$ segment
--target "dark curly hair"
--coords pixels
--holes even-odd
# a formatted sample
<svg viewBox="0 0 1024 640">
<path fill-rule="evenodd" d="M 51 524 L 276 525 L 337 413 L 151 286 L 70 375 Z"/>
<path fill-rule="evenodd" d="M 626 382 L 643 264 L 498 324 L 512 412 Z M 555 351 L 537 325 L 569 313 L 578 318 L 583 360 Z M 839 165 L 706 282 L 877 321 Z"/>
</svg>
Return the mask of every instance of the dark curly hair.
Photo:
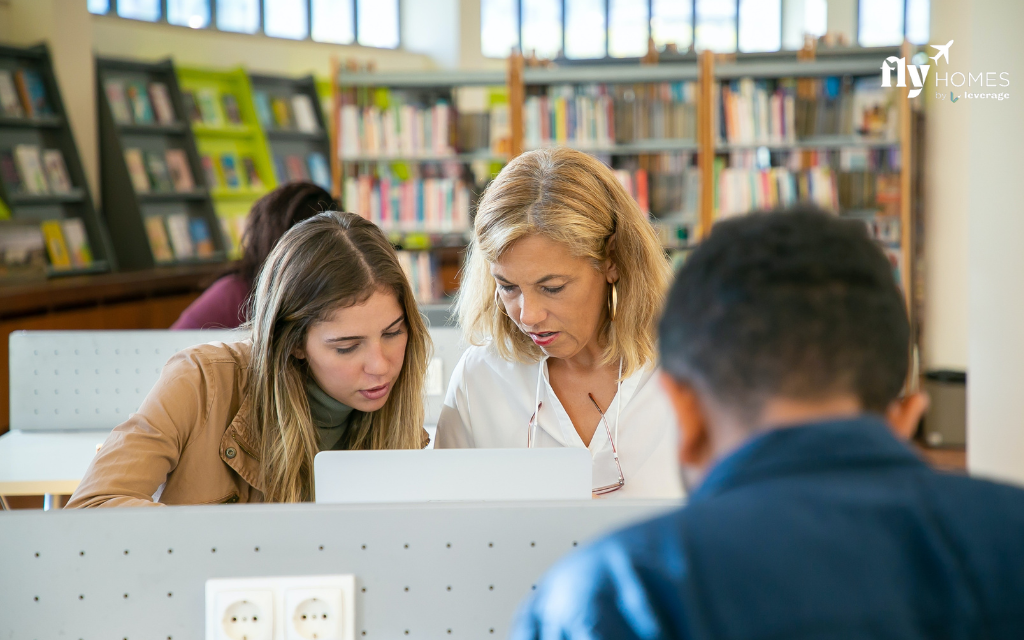
<svg viewBox="0 0 1024 640">
<path fill-rule="evenodd" d="M 246 229 L 242 240 L 243 254 L 234 271 L 249 284 L 251 290 L 262 265 L 282 235 L 294 225 L 319 213 L 338 209 L 338 205 L 328 191 L 310 182 L 291 182 L 277 188 L 261 198 L 254 204 L 249 214 Z"/>
<path fill-rule="evenodd" d="M 808 206 L 777 212 L 757 213 L 715 224 L 708 238 L 695 249 L 675 278 L 660 325 L 662 368 L 678 380 L 686 381 L 747 421 L 756 420 L 769 398 L 815 400 L 846 393 L 856 395 L 865 411 L 881 413 L 899 394 L 907 374 L 910 329 L 904 301 L 888 259 L 860 221 L 839 218 Z"/>
</svg>

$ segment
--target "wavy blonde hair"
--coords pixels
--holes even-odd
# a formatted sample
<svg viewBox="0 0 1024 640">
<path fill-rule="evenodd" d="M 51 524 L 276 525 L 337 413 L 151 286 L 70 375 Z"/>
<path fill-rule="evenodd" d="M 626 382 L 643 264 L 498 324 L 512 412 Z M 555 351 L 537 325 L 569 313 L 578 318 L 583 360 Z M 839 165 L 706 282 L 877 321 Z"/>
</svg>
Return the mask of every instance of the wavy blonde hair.
<svg viewBox="0 0 1024 640">
<path fill-rule="evenodd" d="M 313 457 L 320 451 L 318 434 L 311 416 L 305 384 L 309 371 L 306 362 L 295 357 L 296 349 L 305 346 L 307 332 L 314 323 L 326 320 L 339 308 L 361 303 L 378 291 L 393 292 L 404 311 L 408 337 L 403 365 L 389 398 L 381 409 L 371 413 L 353 412 L 346 434 L 348 449 L 420 449 L 424 410 L 422 388 L 431 346 L 429 335 L 394 249 L 379 228 L 355 214 L 330 211 L 313 216 L 288 230 L 270 253 L 257 278 L 249 323 L 253 345 L 247 385 L 250 416 L 260 439 L 260 460 L 264 497 L 267 502 L 297 502 L 314 500 Z"/>
<path fill-rule="evenodd" d="M 655 360 L 656 324 L 672 272 L 652 225 L 607 166 L 590 155 L 564 147 L 526 152 L 510 162 L 488 186 L 479 204 L 455 308 L 468 342 L 479 346 L 490 341 L 500 356 L 509 361 L 536 362 L 544 354 L 495 303 L 496 284 L 489 267 L 519 239 L 535 233 L 566 246 L 572 256 L 589 258 L 597 270 L 609 257 L 618 269 L 617 310 L 614 323 L 606 316 L 600 335 L 605 344 L 602 363 L 607 364 L 622 359 L 624 378 Z M 615 240 L 610 250 L 609 239 L 614 235 Z"/>
</svg>

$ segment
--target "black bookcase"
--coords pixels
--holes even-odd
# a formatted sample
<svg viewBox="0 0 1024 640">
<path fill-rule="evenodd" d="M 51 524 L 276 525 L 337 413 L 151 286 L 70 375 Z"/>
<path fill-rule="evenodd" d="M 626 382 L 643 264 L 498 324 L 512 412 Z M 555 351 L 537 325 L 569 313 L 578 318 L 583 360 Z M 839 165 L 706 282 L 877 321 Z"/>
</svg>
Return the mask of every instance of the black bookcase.
<svg viewBox="0 0 1024 640">
<path fill-rule="evenodd" d="M 227 253 L 222 228 L 215 213 L 205 173 L 202 166 L 172 60 L 151 63 L 108 58 L 96 58 L 97 93 L 99 109 L 103 201 L 112 238 L 122 269 L 142 269 L 171 264 L 225 261 Z M 160 123 L 154 114 L 151 122 L 117 120 L 107 88 L 110 83 L 149 87 L 154 83 L 161 83 L 166 87 L 173 113 L 173 123 Z M 205 222 L 213 250 L 205 255 L 180 256 L 175 250 L 169 257 L 152 246 L 147 224 L 158 217 L 166 223 L 172 216 L 186 214 L 190 222 L 197 219 Z M 152 153 L 167 160 L 166 151 L 180 149 L 184 154 L 194 187 L 190 189 L 162 188 L 153 179 L 149 191 L 136 190 L 125 154 L 135 149 L 147 159 Z M 165 226 L 165 237 L 170 238 L 172 232 Z M 132 111 L 132 102 L 128 98 L 127 107 Z M 147 178 L 153 178 L 147 170 Z"/>
<path fill-rule="evenodd" d="M 326 123 L 317 91 L 315 78 L 311 75 L 298 78 L 266 75 L 250 74 L 255 108 L 260 94 L 264 94 L 271 100 L 282 99 L 291 104 L 293 96 L 304 95 L 310 100 L 317 123 L 317 132 L 301 132 L 294 122 L 288 127 L 282 127 L 274 120 L 260 119 L 260 125 L 264 131 L 275 170 L 277 185 L 283 184 L 290 181 L 286 170 L 282 172 L 282 161 L 291 156 L 298 156 L 309 172 L 309 159 L 312 154 L 320 154 L 327 167 L 327 182 L 320 185 L 330 192 L 330 145 Z M 315 177 L 310 170 L 310 178 L 316 183 Z M 257 108 L 258 118 L 261 111 Z"/>
<path fill-rule="evenodd" d="M 0 181 L 0 199 L 6 204 L 11 218 L 0 221 L 0 235 L 17 232 L 19 227 L 39 227 L 44 221 L 80 219 L 91 256 L 89 263 L 72 266 L 54 266 L 48 257 L 44 274 L 49 277 L 105 272 L 118 268 L 105 223 L 95 208 L 55 75 L 50 54 L 46 44 L 25 48 L 0 46 L 0 69 L 16 79 L 18 72 L 33 73 L 38 78 L 48 113 L 30 115 L 26 112 L 20 116 L 7 115 L 0 107 L 0 154 L 11 154 L 6 161 L 11 162 L 18 146 L 37 147 L 41 154 L 49 150 L 59 150 L 62 156 L 70 189 L 57 193 L 48 187 L 49 193 L 29 193 L 22 177 L 17 184 L 9 181 L 6 174 Z M 12 164 L 5 168 L 20 175 L 21 169 Z"/>
</svg>

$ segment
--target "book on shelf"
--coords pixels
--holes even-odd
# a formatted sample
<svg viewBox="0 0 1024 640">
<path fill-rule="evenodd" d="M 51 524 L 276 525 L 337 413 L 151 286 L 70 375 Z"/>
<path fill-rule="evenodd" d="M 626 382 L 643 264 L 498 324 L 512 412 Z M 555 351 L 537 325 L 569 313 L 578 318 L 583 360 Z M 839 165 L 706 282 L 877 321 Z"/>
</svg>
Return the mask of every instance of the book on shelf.
<svg viewBox="0 0 1024 640">
<path fill-rule="evenodd" d="M 89 267 L 93 262 L 93 258 L 84 224 L 81 218 L 65 218 L 60 223 L 68 253 L 73 266 L 81 268 Z"/>
<path fill-rule="evenodd" d="M 272 158 L 276 179 L 279 184 L 283 184 L 289 181 L 288 172 L 284 156 L 277 154 L 273 154 Z"/>
<path fill-rule="evenodd" d="M 166 222 L 168 233 L 175 259 L 180 260 L 194 257 L 195 254 L 189 227 L 189 217 L 187 213 L 181 212 L 166 216 Z"/>
<path fill-rule="evenodd" d="M 132 81 L 126 83 L 125 92 L 129 102 L 133 119 L 136 124 L 148 125 L 154 123 L 154 115 L 148 94 L 146 84 L 140 81 Z"/>
<path fill-rule="evenodd" d="M 201 163 L 208 188 L 212 189 L 217 188 L 222 184 L 212 157 L 205 154 L 201 156 Z"/>
<path fill-rule="evenodd" d="M 228 257 L 231 259 L 237 259 L 240 255 L 241 242 L 245 232 L 248 219 L 248 215 L 242 214 L 229 217 L 219 217 L 218 219 L 224 240 L 228 243 Z"/>
<path fill-rule="evenodd" d="M 48 116 L 53 115 L 53 111 L 47 99 L 47 93 L 42 78 L 35 70 L 21 69 L 15 72 L 15 81 L 22 102 L 22 106 L 28 117 Z"/>
<path fill-rule="evenodd" d="M 183 104 L 188 121 L 194 124 L 203 122 L 203 114 L 196 99 L 195 93 L 188 90 L 182 90 Z"/>
<path fill-rule="evenodd" d="M 345 209 L 356 213 L 389 230 L 466 231 L 469 227 L 470 193 L 466 183 L 457 177 L 440 175 L 428 177 L 413 177 L 403 180 L 386 173 L 376 178 L 368 174 L 345 178 L 343 194 Z"/>
<path fill-rule="evenodd" d="M 253 102 L 258 122 L 262 127 L 270 129 L 276 126 L 270 102 L 270 98 L 266 92 L 262 91 L 253 91 Z"/>
<path fill-rule="evenodd" d="M 154 82 L 149 84 L 148 90 L 154 114 L 158 123 L 164 125 L 168 125 L 173 124 L 176 120 L 174 110 L 167 85 L 160 82 Z"/>
<path fill-rule="evenodd" d="M 45 242 L 50 264 L 54 269 L 61 270 L 71 269 L 72 265 L 71 260 L 64 237 L 60 221 L 58 220 L 49 220 L 41 223 L 41 228 Z"/>
<path fill-rule="evenodd" d="M 129 148 L 124 151 L 125 162 L 127 167 L 132 185 L 136 193 L 148 193 L 151 188 L 150 181 L 147 172 L 142 151 L 136 148 Z"/>
<path fill-rule="evenodd" d="M 204 88 L 196 91 L 194 95 L 200 117 L 200 122 L 208 126 L 215 127 L 223 126 L 224 121 L 220 107 L 217 93 L 214 89 Z"/>
<path fill-rule="evenodd" d="M 221 100 L 224 114 L 228 123 L 232 125 L 242 125 L 242 118 L 237 98 L 234 94 L 227 93 L 222 96 Z"/>
<path fill-rule="evenodd" d="M 124 82 L 117 80 L 109 80 L 105 82 L 104 88 L 114 121 L 118 124 L 131 124 L 133 121 L 132 111 L 127 99 Z"/>
<path fill-rule="evenodd" d="M 0 69 L 0 112 L 5 116 L 19 118 L 24 117 L 25 113 L 16 89 L 13 77 L 9 71 L 4 69 Z"/>
<path fill-rule="evenodd" d="M 153 215 L 145 218 L 145 227 L 151 251 L 155 262 L 159 264 L 165 264 L 174 261 L 174 254 L 171 248 L 163 216 Z"/>
<path fill-rule="evenodd" d="M 219 159 L 219 164 L 224 185 L 232 189 L 237 189 L 242 187 L 239 176 L 237 159 L 234 153 L 223 153 Z"/>
<path fill-rule="evenodd" d="M 189 221 L 189 227 L 190 237 L 197 257 L 203 258 L 210 257 L 214 254 L 215 250 L 209 227 L 205 219 L 199 218 L 191 218 Z"/>
<path fill-rule="evenodd" d="M 146 166 L 149 179 L 153 189 L 159 192 L 169 192 L 174 190 L 174 186 L 163 154 L 151 151 L 145 153 Z"/>
<path fill-rule="evenodd" d="M 309 176 L 307 172 L 305 164 L 301 156 L 295 154 L 291 154 L 285 157 L 285 163 L 288 177 L 288 181 L 305 181 L 309 180 Z"/>
<path fill-rule="evenodd" d="M 168 149 L 165 153 L 166 165 L 175 191 L 180 192 L 186 192 L 194 190 L 195 186 L 192 173 L 185 151 L 182 149 Z"/>
<path fill-rule="evenodd" d="M 433 302 L 444 298 L 443 282 L 440 276 L 440 264 L 437 256 L 427 251 L 398 251 L 397 253 L 400 265 L 405 273 L 415 297 L 420 303 Z"/>
<path fill-rule="evenodd" d="M 791 144 L 801 140 L 824 136 L 865 137 L 892 140 L 897 139 L 894 93 L 879 86 L 875 77 L 858 78 L 836 77 L 795 79 L 791 78 L 763 79 L 744 78 L 720 83 L 720 89 L 715 95 L 718 124 L 716 131 L 719 140 L 736 144 Z"/>
<path fill-rule="evenodd" d="M 25 225 L 5 226 L 0 232 L 0 277 L 6 278 L 44 276 L 47 262 L 46 245 L 40 225 Z"/>
<path fill-rule="evenodd" d="M 255 161 L 252 156 L 242 156 L 241 161 L 242 167 L 245 180 L 250 189 L 261 189 L 265 186 L 256 167 Z"/>
<path fill-rule="evenodd" d="M 648 175 L 645 169 L 638 169 L 634 171 L 630 171 L 622 169 L 613 169 L 613 172 L 620 183 L 629 194 L 637 203 L 641 211 L 646 214 L 650 214 Z"/>
<path fill-rule="evenodd" d="M 313 104 L 311 99 L 308 95 L 302 94 L 292 95 L 291 104 L 296 126 L 299 131 L 307 133 L 315 133 L 319 131 L 319 126 Z"/>
<path fill-rule="evenodd" d="M 24 189 L 24 184 L 18 169 L 13 152 L 14 151 L 0 151 L 0 177 L 9 193 L 21 193 Z"/>
<path fill-rule="evenodd" d="M 282 97 L 275 97 L 271 99 L 271 107 L 274 117 L 274 121 L 277 127 L 283 129 L 292 129 L 292 113 L 288 101 Z"/>
<path fill-rule="evenodd" d="M 31 194 L 45 194 L 49 192 L 49 187 L 43 169 L 39 147 L 35 145 L 19 144 L 14 149 L 14 155 L 24 190 Z"/>
<path fill-rule="evenodd" d="M 314 152 L 307 157 L 310 179 L 317 185 L 326 190 L 330 190 L 331 186 L 331 180 L 330 169 L 326 159 L 322 153 Z"/>
<path fill-rule="evenodd" d="M 48 149 L 43 151 L 42 156 L 42 160 L 48 183 L 51 192 L 55 194 L 67 194 L 72 190 L 72 186 L 64 159 L 60 150 L 54 149 Z"/>
</svg>

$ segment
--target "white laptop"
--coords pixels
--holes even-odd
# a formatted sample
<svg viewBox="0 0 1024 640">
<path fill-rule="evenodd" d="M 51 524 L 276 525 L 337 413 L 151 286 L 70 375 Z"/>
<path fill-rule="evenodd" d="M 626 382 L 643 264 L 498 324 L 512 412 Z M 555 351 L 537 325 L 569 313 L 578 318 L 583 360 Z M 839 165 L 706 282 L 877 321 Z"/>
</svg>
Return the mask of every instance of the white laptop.
<svg viewBox="0 0 1024 640">
<path fill-rule="evenodd" d="M 541 449 L 472 449 L 357 451 L 325 451 L 317 454 L 314 463 L 316 503 L 378 503 L 450 501 L 522 501 L 585 500 L 591 498 L 592 460 L 588 450 L 580 448 L 545 448 Z"/>
</svg>

